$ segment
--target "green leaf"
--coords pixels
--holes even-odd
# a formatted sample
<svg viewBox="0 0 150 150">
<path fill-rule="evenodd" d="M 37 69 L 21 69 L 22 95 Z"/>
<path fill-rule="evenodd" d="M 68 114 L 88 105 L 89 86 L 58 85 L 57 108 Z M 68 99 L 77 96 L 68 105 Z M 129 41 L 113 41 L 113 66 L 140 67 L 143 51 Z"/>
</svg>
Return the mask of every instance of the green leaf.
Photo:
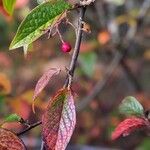
<svg viewBox="0 0 150 150">
<path fill-rule="evenodd" d="M 144 116 L 142 115 L 144 115 L 144 111 L 143 107 L 134 97 L 130 96 L 129 96 L 125 98 L 122 102 L 119 107 L 120 113 L 127 115 Z"/>
<path fill-rule="evenodd" d="M 9 15 L 12 15 L 16 1 L 17 0 L 3 0 L 2 3 L 3 1 L 3 6 L 6 11 Z"/>
<path fill-rule="evenodd" d="M 4 123 L 9 122 L 19 122 L 23 119 L 18 115 L 16 114 L 12 114 L 8 116 L 4 119 Z"/>
<path fill-rule="evenodd" d="M 94 72 L 94 67 L 96 63 L 97 57 L 95 53 L 93 52 L 87 52 L 89 53 L 81 54 L 79 59 L 81 66 L 82 71 L 89 77 L 93 77 L 92 76 Z"/>
<path fill-rule="evenodd" d="M 21 24 L 10 46 L 10 49 L 13 49 L 21 47 L 25 47 L 25 52 L 27 49 L 28 45 L 37 39 L 46 32 L 44 31 L 47 30 L 50 26 L 55 24 L 62 16 L 64 12 L 72 7 L 69 3 L 65 2 L 65 0 L 55 0 L 54 2 L 50 1 L 42 4 L 38 6 L 30 12 Z"/>
</svg>

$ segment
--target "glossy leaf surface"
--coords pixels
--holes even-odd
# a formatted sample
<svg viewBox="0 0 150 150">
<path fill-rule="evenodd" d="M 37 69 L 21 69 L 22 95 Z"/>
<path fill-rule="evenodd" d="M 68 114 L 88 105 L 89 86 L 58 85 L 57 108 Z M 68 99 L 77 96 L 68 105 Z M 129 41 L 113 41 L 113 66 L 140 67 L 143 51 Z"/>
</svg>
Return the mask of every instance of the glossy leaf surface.
<svg viewBox="0 0 150 150">
<path fill-rule="evenodd" d="M 55 1 L 50 1 L 42 4 L 38 6 L 30 12 L 21 24 L 10 46 L 10 49 L 16 49 L 14 48 L 24 47 L 25 54 L 26 52 L 27 54 L 28 45 L 30 44 L 44 34 L 45 32 L 51 25 L 56 23 L 58 19 L 60 19 L 62 15 L 66 10 L 71 8 L 71 5 L 63 0 L 57 0 Z"/>
</svg>

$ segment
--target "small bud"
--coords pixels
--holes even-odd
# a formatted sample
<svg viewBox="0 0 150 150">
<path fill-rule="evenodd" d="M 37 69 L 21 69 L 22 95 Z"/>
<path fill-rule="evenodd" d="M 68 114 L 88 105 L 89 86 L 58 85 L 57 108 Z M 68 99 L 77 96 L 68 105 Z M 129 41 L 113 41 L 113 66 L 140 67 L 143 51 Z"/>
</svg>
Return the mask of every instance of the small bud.
<svg viewBox="0 0 150 150">
<path fill-rule="evenodd" d="M 63 42 L 61 46 L 61 50 L 66 53 L 66 52 L 70 52 L 72 48 L 69 42 Z"/>
</svg>

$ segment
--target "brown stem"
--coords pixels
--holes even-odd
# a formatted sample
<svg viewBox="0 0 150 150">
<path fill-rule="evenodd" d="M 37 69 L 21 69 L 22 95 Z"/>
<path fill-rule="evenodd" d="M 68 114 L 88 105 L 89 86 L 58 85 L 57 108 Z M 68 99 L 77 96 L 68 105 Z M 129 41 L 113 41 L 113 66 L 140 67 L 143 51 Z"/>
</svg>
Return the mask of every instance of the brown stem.
<svg viewBox="0 0 150 150">
<path fill-rule="evenodd" d="M 83 29 L 82 31 L 83 25 L 83 21 L 86 9 L 87 8 L 83 6 L 83 7 L 80 8 L 80 13 L 78 25 L 77 38 L 75 44 L 75 46 L 71 61 L 69 69 L 69 72 L 64 86 L 67 87 L 70 85 L 71 85 L 72 79 L 74 75 L 74 73 L 76 66 L 79 53 L 80 49 L 80 47 L 82 39 Z"/>
<path fill-rule="evenodd" d="M 37 122 L 33 124 L 32 124 L 28 127 L 22 131 L 16 134 L 19 136 L 23 134 L 36 127 L 42 124 L 42 121 L 39 121 Z"/>
<path fill-rule="evenodd" d="M 65 87 L 67 87 L 71 84 L 74 73 L 76 66 L 77 61 L 80 49 L 81 42 L 82 38 L 83 31 L 82 29 L 83 25 L 83 21 L 86 9 L 87 8 L 83 6 L 83 7 L 80 8 L 79 22 L 78 26 L 77 37 L 75 45 L 74 52 L 72 56 L 72 57 L 69 69 L 69 73 L 66 80 L 65 85 Z M 37 122 L 33 124 L 32 124 L 28 127 L 22 131 L 16 134 L 19 136 L 38 126 L 42 124 L 42 121 L 39 121 Z"/>
</svg>

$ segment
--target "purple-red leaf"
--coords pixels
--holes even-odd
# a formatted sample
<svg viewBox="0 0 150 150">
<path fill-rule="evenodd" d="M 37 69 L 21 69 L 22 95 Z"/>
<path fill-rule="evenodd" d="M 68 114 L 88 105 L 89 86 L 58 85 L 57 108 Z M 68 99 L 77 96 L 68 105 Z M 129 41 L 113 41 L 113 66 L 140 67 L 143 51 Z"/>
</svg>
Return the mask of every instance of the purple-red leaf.
<svg viewBox="0 0 150 150">
<path fill-rule="evenodd" d="M 34 101 L 39 94 L 45 87 L 48 83 L 50 79 L 54 76 L 59 74 L 60 73 L 60 69 L 56 68 L 51 68 L 47 70 L 38 81 L 36 85 L 33 97 L 33 99 Z"/>
<path fill-rule="evenodd" d="M 49 150 L 65 150 L 66 147 L 69 142 L 75 127 L 76 121 L 76 114 L 73 96 L 71 90 L 66 89 L 62 89 L 57 92 L 57 93 L 50 101 L 50 102 L 44 115 L 43 114 L 42 124 L 43 140 L 45 143 L 46 148 Z"/>
<path fill-rule="evenodd" d="M 8 130 L 1 128 L 0 129 L 0 150 L 9 150 L 7 149 L 12 150 L 26 150 L 24 143 L 12 132 Z"/>
<path fill-rule="evenodd" d="M 119 124 L 116 128 L 114 132 L 112 134 L 112 140 L 114 140 L 120 137 L 121 136 L 125 136 L 129 135 L 129 134 L 137 129 L 141 128 L 147 125 L 146 121 L 144 119 L 140 118 L 137 118 L 134 117 L 126 119 Z"/>
</svg>

